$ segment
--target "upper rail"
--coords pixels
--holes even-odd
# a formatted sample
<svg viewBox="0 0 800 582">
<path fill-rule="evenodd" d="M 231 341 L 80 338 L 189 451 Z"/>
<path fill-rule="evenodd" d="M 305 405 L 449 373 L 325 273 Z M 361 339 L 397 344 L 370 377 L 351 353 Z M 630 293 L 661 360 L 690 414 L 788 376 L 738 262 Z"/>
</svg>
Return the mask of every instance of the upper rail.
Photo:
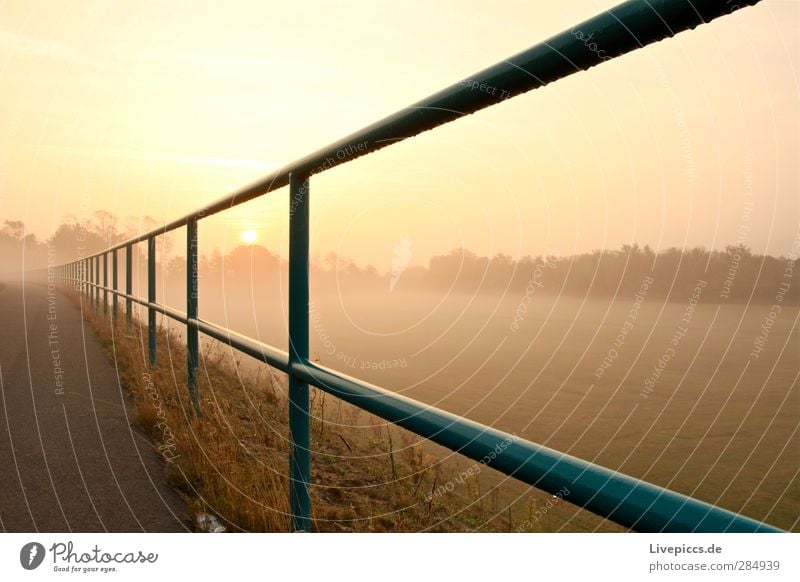
<svg viewBox="0 0 800 582">
<path fill-rule="evenodd" d="M 193 407 L 199 412 L 196 372 L 198 364 L 198 331 L 226 343 L 289 374 L 291 502 L 296 530 L 311 528 L 308 488 L 310 481 L 308 385 L 312 385 L 413 432 L 554 495 L 566 484 L 570 490 L 569 501 L 632 529 L 647 531 L 781 531 L 773 526 L 614 471 L 472 421 L 312 363 L 308 353 L 308 307 L 309 177 L 558 79 L 711 20 L 759 0 L 737 0 L 739 4 L 731 6 L 731 0 L 630 0 L 474 75 L 388 117 L 281 168 L 256 183 L 174 221 L 92 255 L 55 267 L 62 281 L 74 284 L 91 295 L 97 308 L 102 291 L 106 314 L 109 294 L 113 302 L 112 315 L 116 318 L 118 297 L 125 299 L 129 326 L 132 302 L 147 307 L 149 356 L 151 367 L 156 363 L 156 312 L 187 325 L 188 385 Z M 197 306 L 197 224 L 204 218 L 288 185 L 290 200 L 289 353 L 198 318 Z M 181 312 L 156 302 L 156 236 L 187 225 L 187 312 Z M 132 294 L 132 245 L 147 240 L 147 300 Z M 117 289 L 117 252 L 126 249 L 125 292 Z M 112 259 L 111 287 L 108 283 L 108 254 Z M 100 258 L 103 262 L 103 277 L 100 285 Z"/>
<path fill-rule="evenodd" d="M 757 4 L 758 0 L 629 0 L 454 84 L 391 115 L 278 169 L 257 182 L 177 219 L 87 257 L 91 258 L 185 226 L 190 221 L 210 216 L 288 185 L 290 174 L 308 177 L 325 171 L 485 108 L 616 57 L 730 13 L 744 6 Z"/>
</svg>

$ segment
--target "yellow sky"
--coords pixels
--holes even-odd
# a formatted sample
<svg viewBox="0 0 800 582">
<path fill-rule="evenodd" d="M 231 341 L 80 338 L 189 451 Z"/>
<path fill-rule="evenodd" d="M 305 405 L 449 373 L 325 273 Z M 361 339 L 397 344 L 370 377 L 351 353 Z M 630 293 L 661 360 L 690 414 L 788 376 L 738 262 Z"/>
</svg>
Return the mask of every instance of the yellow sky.
<svg viewBox="0 0 800 582">
<path fill-rule="evenodd" d="M 583 20 L 616 2 L 348 2 L 109 2 L 0 2 L 0 219 L 23 219 L 33 233 L 44 237 L 68 214 L 84 216 L 100 208 L 137 222 L 145 214 L 163 221 L 220 197 L 280 166 Z M 395 245 L 409 236 L 415 264 L 430 256 L 462 245 L 480 254 L 570 253 L 637 242 L 659 248 L 700 245 L 717 248 L 742 241 L 761 252 L 788 253 L 800 226 L 800 89 L 800 2 L 764 0 L 761 4 L 569 78 L 312 179 L 313 253 L 339 252 L 388 271 Z M 256 230 L 260 241 L 285 252 L 288 204 L 282 192 L 201 223 L 202 247 L 239 245 L 242 230 Z"/>
</svg>

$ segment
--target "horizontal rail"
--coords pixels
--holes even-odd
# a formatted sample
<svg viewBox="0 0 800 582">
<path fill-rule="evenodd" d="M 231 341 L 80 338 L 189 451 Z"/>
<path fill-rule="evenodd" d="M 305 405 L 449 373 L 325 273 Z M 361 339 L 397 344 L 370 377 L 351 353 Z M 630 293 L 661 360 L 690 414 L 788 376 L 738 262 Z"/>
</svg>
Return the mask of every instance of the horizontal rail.
<svg viewBox="0 0 800 582">
<path fill-rule="evenodd" d="M 519 480 L 555 495 L 566 486 L 570 493 L 565 499 L 633 530 L 664 532 L 776 532 L 780 529 L 709 504 L 608 469 L 408 398 L 310 362 L 292 365 L 292 372 L 311 384 L 362 409 Z"/>
<path fill-rule="evenodd" d="M 199 331 L 207 335 L 225 343 L 252 357 L 268 364 L 284 372 L 289 373 L 289 357 L 288 353 L 233 331 L 221 327 L 202 320 L 190 321 L 190 325 L 195 325 Z"/>
<path fill-rule="evenodd" d="M 289 174 L 308 176 L 325 171 L 480 110 L 657 41 L 725 15 L 742 6 L 755 4 L 761 0 L 738 0 L 733 4 L 719 0 L 630 0 L 606 11 L 507 59 L 472 75 L 436 93 L 277 170 L 257 182 L 173 221 L 111 247 L 88 258 L 144 241 L 150 238 L 185 226 L 188 221 L 204 218 L 289 185 Z"/>
<path fill-rule="evenodd" d="M 104 314 L 111 294 L 115 314 L 117 297 L 126 299 L 126 323 L 130 327 L 132 302 L 147 308 L 149 363 L 156 366 L 156 312 L 187 325 L 187 373 L 190 395 L 199 418 L 199 395 L 193 382 L 198 360 L 197 332 L 203 333 L 290 375 L 290 496 L 295 530 L 310 530 L 309 480 L 310 472 L 308 385 L 312 385 L 377 416 L 553 495 L 568 487 L 568 501 L 634 530 L 674 532 L 774 532 L 780 529 L 469 420 L 310 362 L 308 358 L 308 297 L 309 177 L 436 127 L 705 22 L 760 0 L 738 0 L 736 6 L 719 0 L 630 0 L 474 75 L 280 169 L 256 183 L 174 221 L 78 261 L 57 267 L 60 279 L 86 292 L 97 310 L 102 291 Z M 289 353 L 197 317 L 197 229 L 199 220 L 288 185 L 290 189 Z M 156 302 L 156 237 L 185 225 L 187 229 L 187 313 L 179 311 Z M 132 246 L 147 241 L 147 301 L 132 295 Z M 117 250 L 126 251 L 126 292 L 117 290 Z M 108 287 L 108 254 L 112 254 L 112 286 Z M 100 285 L 100 257 L 104 268 Z"/>
<path fill-rule="evenodd" d="M 195 328 L 199 331 L 275 368 L 285 373 L 289 373 L 289 360 L 288 353 L 280 349 L 258 341 L 232 330 L 198 318 L 188 319 L 185 313 L 158 303 L 151 303 L 144 299 L 116 290 L 106 288 L 101 285 L 95 284 L 72 278 L 63 278 L 67 282 L 80 283 L 101 290 L 106 290 L 119 297 L 130 301 L 141 306 L 153 309 L 159 313 L 181 323 L 189 325 Z"/>
<path fill-rule="evenodd" d="M 220 326 L 198 319 L 187 322 L 201 332 L 283 372 L 292 374 L 328 393 L 370 413 L 474 460 L 554 495 L 566 487 L 570 492 L 567 500 L 633 530 L 665 532 L 781 532 L 778 528 L 681 494 L 597 465 L 453 414 L 308 361 L 289 364 L 289 353 Z M 160 304 L 150 304 L 145 300 L 118 292 L 124 298 L 151 308 L 179 322 L 187 323 L 185 314 Z"/>
</svg>

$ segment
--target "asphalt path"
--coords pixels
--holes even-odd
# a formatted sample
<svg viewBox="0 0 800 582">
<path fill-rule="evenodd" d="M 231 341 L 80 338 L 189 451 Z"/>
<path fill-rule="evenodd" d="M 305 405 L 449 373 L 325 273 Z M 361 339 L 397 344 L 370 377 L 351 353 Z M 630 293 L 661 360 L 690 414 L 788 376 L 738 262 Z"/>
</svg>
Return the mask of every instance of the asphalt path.
<svg viewBox="0 0 800 582">
<path fill-rule="evenodd" d="M 0 282 L 0 530 L 11 532 L 177 532 L 191 529 L 183 502 L 165 481 L 165 462 L 135 423 L 131 406 L 110 359 L 81 317 L 80 310 L 70 299 L 42 283 Z"/>
</svg>

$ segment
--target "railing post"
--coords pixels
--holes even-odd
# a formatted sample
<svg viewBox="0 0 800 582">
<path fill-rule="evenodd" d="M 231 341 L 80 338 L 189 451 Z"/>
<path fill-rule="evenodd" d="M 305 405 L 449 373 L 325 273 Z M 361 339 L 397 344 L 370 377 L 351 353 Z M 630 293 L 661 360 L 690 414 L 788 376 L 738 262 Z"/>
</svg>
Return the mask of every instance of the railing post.
<svg viewBox="0 0 800 582">
<path fill-rule="evenodd" d="M 290 356 L 289 377 L 289 420 L 291 440 L 290 465 L 290 495 L 294 531 L 311 531 L 309 486 L 310 478 L 310 446 L 309 391 L 308 384 L 300 380 L 292 371 L 292 363 L 307 361 L 309 348 L 309 193 L 309 178 L 291 174 L 289 178 L 290 185 L 289 280 L 289 352 Z"/>
<path fill-rule="evenodd" d="M 126 252 L 126 283 L 125 287 L 126 299 L 126 332 L 130 335 L 132 318 L 132 302 L 130 298 L 132 295 L 132 245 L 128 244 L 125 248 Z"/>
<path fill-rule="evenodd" d="M 156 311 L 152 306 L 156 301 L 156 243 L 155 236 L 151 236 L 147 239 L 148 253 L 148 304 L 148 331 L 149 363 L 152 369 L 156 367 Z"/>
<path fill-rule="evenodd" d="M 118 289 L 118 251 L 115 249 L 112 253 L 112 288 L 113 292 L 112 297 L 112 322 L 116 325 L 118 318 L 118 297 L 117 293 Z"/>
<path fill-rule="evenodd" d="M 95 310 L 99 310 L 99 302 L 100 294 L 99 290 L 100 274 L 100 263 L 99 256 L 96 256 L 94 261 L 95 263 L 95 288 L 94 286 L 95 294 Z"/>
<path fill-rule="evenodd" d="M 187 259 L 186 270 L 187 278 L 186 282 L 187 344 L 187 382 L 191 403 L 196 415 L 200 417 L 200 401 L 197 383 L 197 374 L 199 359 L 199 333 L 195 324 L 198 317 L 198 242 L 197 217 L 192 217 L 187 222 Z"/>
<path fill-rule="evenodd" d="M 108 254 L 104 252 L 102 256 L 103 270 L 103 312 L 104 316 L 108 316 L 108 290 L 107 292 L 108 284 Z"/>
</svg>

